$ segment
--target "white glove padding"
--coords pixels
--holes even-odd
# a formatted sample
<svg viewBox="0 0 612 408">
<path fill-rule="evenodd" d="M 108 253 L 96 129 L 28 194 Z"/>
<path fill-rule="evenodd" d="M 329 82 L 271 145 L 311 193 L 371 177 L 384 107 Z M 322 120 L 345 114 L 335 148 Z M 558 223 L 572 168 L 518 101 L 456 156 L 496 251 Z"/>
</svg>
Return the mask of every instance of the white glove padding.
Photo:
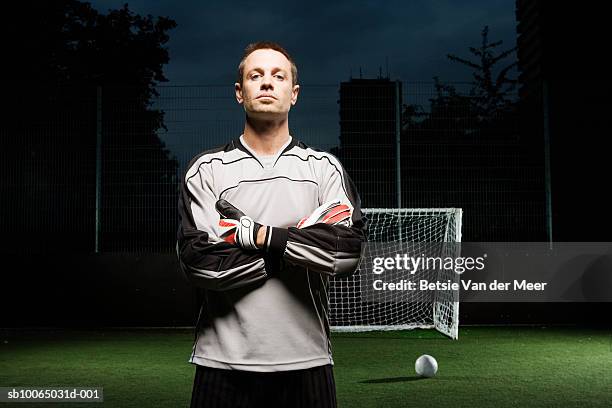
<svg viewBox="0 0 612 408">
<path fill-rule="evenodd" d="M 244 215 L 244 213 L 225 200 L 219 200 L 216 204 L 216 208 L 222 218 L 219 221 L 219 227 L 221 231 L 221 238 L 230 243 L 238 245 L 244 249 L 251 250 L 257 250 L 256 241 L 258 232 L 262 225 L 254 221 L 251 217 Z"/>
<path fill-rule="evenodd" d="M 239 220 L 229 219 L 219 219 L 219 225 L 221 232 L 221 238 L 227 242 L 238 245 L 243 248 L 249 250 L 255 250 L 259 249 L 256 244 L 257 235 L 260 225 L 253 221 L 251 217 L 244 215 Z"/>
<path fill-rule="evenodd" d="M 325 203 L 316 209 L 314 211 L 310 216 L 304 218 L 297 224 L 297 228 L 304 228 L 319 223 L 324 223 L 332 225 L 338 225 L 351 226 L 351 219 L 353 208 L 345 204 L 341 204 L 340 199 L 335 199 Z"/>
<path fill-rule="evenodd" d="M 250 250 L 257 250 L 258 248 L 256 244 L 257 234 L 259 229 L 261 225 L 257 223 L 250 217 L 245 215 L 241 217 L 239 221 L 239 225 L 236 230 L 235 239 L 239 246 L 245 249 Z"/>
</svg>

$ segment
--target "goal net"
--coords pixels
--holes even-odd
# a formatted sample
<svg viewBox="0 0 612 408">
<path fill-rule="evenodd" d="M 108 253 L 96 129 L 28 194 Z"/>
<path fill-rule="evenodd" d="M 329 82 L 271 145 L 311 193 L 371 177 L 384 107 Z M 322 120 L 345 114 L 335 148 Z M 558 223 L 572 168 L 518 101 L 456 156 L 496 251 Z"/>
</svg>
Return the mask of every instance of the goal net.
<svg viewBox="0 0 612 408">
<path fill-rule="evenodd" d="M 461 233 L 462 210 L 454 208 L 441 209 L 362 209 L 368 221 L 368 239 L 363 260 L 355 274 L 348 277 L 331 279 L 329 285 L 330 323 L 334 331 L 398 330 L 420 328 L 433 328 L 454 339 L 458 338 L 458 316 L 459 306 L 458 291 L 448 290 L 419 290 L 419 281 L 424 280 L 431 282 L 458 282 L 458 275 L 451 269 L 441 267 L 440 262 L 425 262 L 425 258 L 442 259 L 458 256 Z M 411 273 L 404 269 L 406 257 L 421 258 L 421 267 Z M 383 282 L 395 284 L 392 290 L 388 287 L 382 289 Z M 380 258 L 388 262 L 386 269 Z"/>
</svg>

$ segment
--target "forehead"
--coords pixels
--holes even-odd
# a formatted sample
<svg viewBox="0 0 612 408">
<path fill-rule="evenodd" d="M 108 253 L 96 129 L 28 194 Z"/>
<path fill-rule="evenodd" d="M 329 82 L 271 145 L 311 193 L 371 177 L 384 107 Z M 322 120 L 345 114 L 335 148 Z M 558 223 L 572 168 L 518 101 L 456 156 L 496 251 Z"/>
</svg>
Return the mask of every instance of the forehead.
<svg viewBox="0 0 612 408">
<path fill-rule="evenodd" d="M 244 71 L 246 72 L 251 69 L 260 68 L 279 68 L 290 71 L 291 67 L 290 61 L 280 52 L 270 49 L 259 49 L 249 54 L 244 63 Z"/>
</svg>

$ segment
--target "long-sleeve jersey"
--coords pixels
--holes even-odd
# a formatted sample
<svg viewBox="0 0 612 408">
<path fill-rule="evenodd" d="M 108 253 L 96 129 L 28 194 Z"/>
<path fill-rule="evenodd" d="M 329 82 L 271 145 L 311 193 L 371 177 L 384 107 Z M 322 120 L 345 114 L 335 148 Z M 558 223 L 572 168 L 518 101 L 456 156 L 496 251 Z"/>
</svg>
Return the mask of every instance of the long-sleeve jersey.
<svg viewBox="0 0 612 408">
<path fill-rule="evenodd" d="M 204 152 L 194 158 L 188 165 L 182 182 L 179 203 L 180 224 L 178 233 L 177 252 L 181 268 L 191 282 L 205 291 L 196 329 L 196 337 L 190 362 L 211 367 L 265 372 L 301 369 L 333 363 L 329 331 L 327 290 L 329 277 L 353 273 L 359 265 L 365 243 L 365 220 L 361 211 L 359 197 L 352 182 L 337 159 L 329 153 L 315 150 L 294 139 L 290 140 L 267 164 L 253 153 L 241 137 L 220 148 Z M 258 222 L 272 227 L 264 251 L 247 251 L 220 239 L 219 217 L 214 204 L 222 197 Z M 350 226 L 318 224 L 299 229 L 295 227 L 298 222 L 322 204 L 333 199 L 339 199 L 353 209 Z"/>
</svg>

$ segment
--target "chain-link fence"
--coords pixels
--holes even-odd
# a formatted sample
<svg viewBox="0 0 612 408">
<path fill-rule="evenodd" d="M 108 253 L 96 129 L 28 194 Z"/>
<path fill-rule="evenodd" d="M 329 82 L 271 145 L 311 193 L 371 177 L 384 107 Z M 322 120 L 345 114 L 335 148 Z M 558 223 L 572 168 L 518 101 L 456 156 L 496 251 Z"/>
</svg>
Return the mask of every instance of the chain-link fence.
<svg viewBox="0 0 612 408">
<path fill-rule="evenodd" d="M 157 87 L 156 94 L 144 96 L 123 87 L 42 89 L 39 95 L 26 94 L 18 104 L 22 110 L 4 123 L 1 130 L 6 149 L 3 153 L 1 229 L 12 238 L 4 252 L 172 252 L 176 235 L 178 186 L 187 162 L 196 154 L 237 138 L 243 130 L 244 112 L 236 102 L 232 86 Z M 354 79 L 338 85 L 302 86 L 298 102 L 290 114 L 290 134 L 309 145 L 337 154 L 360 191 L 363 207 L 459 207 L 464 209 L 463 241 L 546 241 L 543 137 L 538 127 L 521 120 L 518 97 L 506 94 L 507 100 L 482 97 L 470 83 L 446 84 Z"/>
</svg>

